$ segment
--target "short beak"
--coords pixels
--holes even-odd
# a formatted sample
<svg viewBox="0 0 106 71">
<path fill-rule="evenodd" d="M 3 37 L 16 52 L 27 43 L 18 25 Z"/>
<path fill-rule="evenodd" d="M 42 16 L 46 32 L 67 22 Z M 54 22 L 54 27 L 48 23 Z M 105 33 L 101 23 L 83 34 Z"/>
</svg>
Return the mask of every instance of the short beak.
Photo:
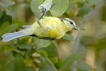
<svg viewBox="0 0 106 71">
<path fill-rule="evenodd" d="M 75 25 L 74 30 L 78 30 L 78 29 Z"/>
</svg>

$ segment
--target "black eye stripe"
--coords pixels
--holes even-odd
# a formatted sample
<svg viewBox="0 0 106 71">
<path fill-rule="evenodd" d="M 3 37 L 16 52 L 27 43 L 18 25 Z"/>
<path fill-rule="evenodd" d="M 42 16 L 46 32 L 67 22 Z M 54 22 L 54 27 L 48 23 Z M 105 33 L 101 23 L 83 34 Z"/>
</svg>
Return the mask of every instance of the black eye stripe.
<svg viewBox="0 0 106 71">
<path fill-rule="evenodd" d="M 66 19 L 64 20 L 71 22 L 69 23 L 73 25 L 73 22 Z"/>
<path fill-rule="evenodd" d="M 65 20 L 69 22 L 70 24 L 74 26 L 73 22 L 64 18 L 60 18 L 60 20 L 64 23 L 63 19 L 64 20 Z"/>
</svg>

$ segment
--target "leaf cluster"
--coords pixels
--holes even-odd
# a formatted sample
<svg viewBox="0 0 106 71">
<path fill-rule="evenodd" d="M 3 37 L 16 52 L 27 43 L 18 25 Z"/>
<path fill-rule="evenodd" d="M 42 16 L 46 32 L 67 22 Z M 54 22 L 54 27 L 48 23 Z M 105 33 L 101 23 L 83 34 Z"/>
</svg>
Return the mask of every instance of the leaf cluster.
<svg viewBox="0 0 106 71">
<path fill-rule="evenodd" d="M 42 71 L 71 71 L 71 68 L 72 66 L 77 68 L 78 70 L 79 71 L 91 71 L 92 69 L 89 65 L 85 63 L 81 64 L 81 63 L 74 65 L 73 65 L 75 61 L 81 60 L 81 59 L 85 57 L 86 53 L 84 51 L 84 53 L 82 52 L 74 53 L 66 57 L 64 60 L 59 56 L 58 45 L 57 41 L 46 40 L 40 39 L 33 37 L 29 37 L 22 38 L 11 41 L 10 42 L 4 43 L 1 41 L 0 42 L 0 51 L 1 55 L 5 55 L 2 57 L 4 58 L 0 58 L 0 61 L 2 61 L 0 64 L 0 71 L 33 71 L 37 70 Z M 50 15 L 58 17 L 63 16 L 61 15 L 66 14 L 69 16 L 74 12 L 74 9 L 79 9 L 78 14 L 75 16 L 81 17 L 89 13 L 95 6 L 96 5 L 101 1 L 99 0 L 53 0 L 54 5 L 53 8 L 50 9 Z M 27 23 L 25 23 L 17 20 L 13 20 L 11 8 L 11 7 L 16 3 L 10 0 L 1 0 L 0 3 L 0 37 L 5 33 L 12 32 L 18 29 L 18 25 L 22 25 Z M 31 0 L 30 3 L 30 7 L 33 13 L 34 13 L 37 18 L 39 18 L 41 14 L 41 11 L 37 8 L 45 1 L 43 0 Z M 70 41 L 74 40 L 74 37 L 72 35 L 66 34 L 61 40 Z M 47 3 L 46 1 L 44 5 Z M 49 0 L 44 0 L 47 1 Z"/>
</svg>

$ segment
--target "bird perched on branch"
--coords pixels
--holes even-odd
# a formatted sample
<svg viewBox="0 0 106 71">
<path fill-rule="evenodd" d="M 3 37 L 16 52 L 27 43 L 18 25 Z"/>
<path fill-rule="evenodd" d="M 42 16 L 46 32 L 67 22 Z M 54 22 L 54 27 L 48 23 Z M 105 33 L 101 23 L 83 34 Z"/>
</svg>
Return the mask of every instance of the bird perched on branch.
<svg viewBox="0 0 106 71">
<path fill-rule="evenodd" d="M 77 30 L 78 28 L 76 26 L 75 22 L 72 20 L 68 18 L 63 18 L 53 17 L 49 16 L 49 17 L 43 15 L 47 12 L 44 12 L 47 10 L 43 7 L 42 6 L 42 11 L 43 13 L 37 22 L 34 22 L 32 25 L 24 26 L 25 28 L 17 32 L 11 33 L 7 33 L 2 36 L 3 40 L 1 41 L 5 42 L 21 37 L 28 36 L 32 36 L 30 35 L 35 36 L 39 38 L 46 39 L 58 39 L 62 38 L 65 34 L 67 32 L 72 30 L 73 29 Z"/>
</svg>

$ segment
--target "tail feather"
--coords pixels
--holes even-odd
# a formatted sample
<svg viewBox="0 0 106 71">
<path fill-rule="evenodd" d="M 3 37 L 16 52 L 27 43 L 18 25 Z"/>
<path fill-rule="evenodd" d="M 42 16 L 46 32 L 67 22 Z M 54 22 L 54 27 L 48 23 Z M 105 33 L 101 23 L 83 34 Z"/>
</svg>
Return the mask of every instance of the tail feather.
<svg viewBox="0 0 106 71">
<path fill-rule="evenodd" d="M 25 36 L 29 35 L 28 34 L 24 34 L 22 31 L 18 31 L 20 32 L 8 33 L 3 35 L 2 37 L 3 39 L 2 40 L 3 42 L 7 42 L 14 39 Z"/>
</svg>

